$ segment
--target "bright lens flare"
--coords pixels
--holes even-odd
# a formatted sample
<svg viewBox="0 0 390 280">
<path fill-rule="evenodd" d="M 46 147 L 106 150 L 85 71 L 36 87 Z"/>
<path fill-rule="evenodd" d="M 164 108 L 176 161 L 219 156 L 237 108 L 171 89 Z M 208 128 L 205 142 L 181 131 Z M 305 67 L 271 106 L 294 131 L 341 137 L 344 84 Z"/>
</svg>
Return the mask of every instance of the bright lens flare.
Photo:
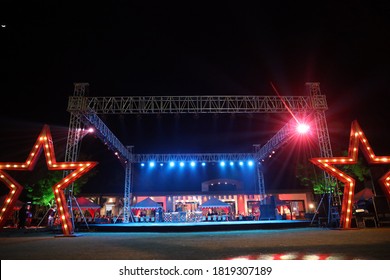
<svg viewBox="0 0 390 280">
<path fill-rule="evenodd" d="M 297 132 L 301 134 L 305 134 L 310 130 L 310 126 L 306 124 L 302 123 L 300 124 L 298 124 L 297 128 Z"/>
</svg>

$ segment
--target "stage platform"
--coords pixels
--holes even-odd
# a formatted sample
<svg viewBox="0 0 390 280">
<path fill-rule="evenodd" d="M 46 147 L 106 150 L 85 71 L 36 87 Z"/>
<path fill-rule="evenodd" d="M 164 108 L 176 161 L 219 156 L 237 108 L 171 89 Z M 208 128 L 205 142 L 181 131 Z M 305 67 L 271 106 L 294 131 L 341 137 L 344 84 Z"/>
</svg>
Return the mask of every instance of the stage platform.
<svg viewBox="0 0 390 280">
<path fill-rule="evenodd" d="M 116 232 L 178 232 L 225 231 L 241 230 L 278 229 L 300 228 L 312 226 L 310 220 L 261 220 L 259 221 L 234 221 L 212 222 L 185 222 L 181 223 L 161 222 L 145 223 L 147 222 L 139 223 L 141 222 L 128 223 L 106 224 L 82 224 L 76 226 L 75 231 Z"/>
</svg>

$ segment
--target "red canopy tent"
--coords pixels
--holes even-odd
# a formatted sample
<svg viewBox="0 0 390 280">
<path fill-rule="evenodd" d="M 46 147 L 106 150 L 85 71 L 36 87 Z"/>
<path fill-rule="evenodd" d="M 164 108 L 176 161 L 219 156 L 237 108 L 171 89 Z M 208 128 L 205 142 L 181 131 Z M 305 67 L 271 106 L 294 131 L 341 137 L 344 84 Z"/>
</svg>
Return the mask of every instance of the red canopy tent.
<svg viewBox="0 0 390 280">
<path fill-rule="evenodd" d="M 149 197 L 137 203 L 131 207 L 135 215 L 138 216 L 140 215 L 142 210 L 155 210 L 160 209 L 163 207 L 158 203 L 154 201 L 154 200 Z"/>
<path fill-rule="evenodd" d="M 72 207 L 73 209 L 77 209 L 79 208 L 82 210 L 86 210 L 92 215 L 90 216 L 94 216 L 95 212 L 101 208 L 101 206 L 95 203 L 84 197 L 78 197 L 72 199 Z"/>
<path fill-rule="evenodd" d="M 374 194 L 371 188 L 367 188 L 367 187 L 362 190 L 356 193 L 355 193 L 354 197 L 354 201 L 357 202 L 361 200 L 367 200 L 371 199 L 374 195 Z"/>
<path fill-rule="evenodd" d="M 15 203 L 15 204 L 13 208 L 14 211 L 18 211 L 23 205 L 24 203 L 22 201 L 18 200 Z M 6 195 L 2 196 L 0 198 L 0 205 L 4 205 L 4 200 L 5 202 Z"/>
<path fill-rule="evenodd" d="M 10 211 L 6 218 L 5 216 L 4 219 L 6 219 L 10 226 L 11 225 L 16 225 L 17 221 L 16 219 L 17 219 L 15 215 L 16 215 L 17 211 L 19 211 L 22 207 L 24 203 L 22 201 L 18 200 L 16 200 L 16 201 L 11 212 Z M 0 206 L 3 206 L 7 195 L 5 195 L 0 197 Z"/>
<path fill-rule="evenodd" d="M 229 212 L 230 208 L 230 204 L 224 202 L 216 198 L 212 197 L 201 205 L 200 204 L 199 208 L 204 209 L 223 209 L 225 213 L 226 212 Z"/>
<path fill-rule="evenodd" d="M 150 209 L 154 210 L 163 207 L 158 203 L 154 201 L 154 200 L 149 197 L 137 203 L 130 208 L 135 209 Z"/>
</svg>

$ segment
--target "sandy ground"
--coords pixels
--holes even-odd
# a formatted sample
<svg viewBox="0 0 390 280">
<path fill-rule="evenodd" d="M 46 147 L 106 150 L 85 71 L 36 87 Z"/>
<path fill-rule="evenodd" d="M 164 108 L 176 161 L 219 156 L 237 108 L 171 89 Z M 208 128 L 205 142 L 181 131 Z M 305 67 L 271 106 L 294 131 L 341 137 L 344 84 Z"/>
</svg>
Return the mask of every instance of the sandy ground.
<svg viewBox="0 0 390 280">
<path fill-rule="evenodd" d="M 306 259 L 377 260 L 390 260 L 390 227 L 345 230 L 322 228 L 305 228 L 274 230 L 260 230 L 209 232 L 164 233 L 122 233 L 87 232 L 71 237 L 65 237 L 49 231 L 27 230 L 0 231 L 0 252 L 1 260 L 125 260 L 129 259 L 138 260 L 221 260 L 241 258 L 254 259 Z"/>
</svg>

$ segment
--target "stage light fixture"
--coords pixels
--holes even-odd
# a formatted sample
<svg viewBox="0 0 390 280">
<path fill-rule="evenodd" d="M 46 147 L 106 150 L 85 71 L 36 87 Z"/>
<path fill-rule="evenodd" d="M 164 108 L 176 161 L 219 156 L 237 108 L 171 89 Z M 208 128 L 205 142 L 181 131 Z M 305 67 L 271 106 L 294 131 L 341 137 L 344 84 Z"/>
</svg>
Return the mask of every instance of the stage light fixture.
<svg viewBox="0 0 390 280">
<path fill-rule="evenodd" d="M 154 167 L 155 166 L 155 162 L 150 162 L 149 165 L 150 167 Z"/>
<path fill-rule="evenodd" d="M 225 162 L 223 161 L 221 161 L 220 164 L 220 166 L 224 167 L 225 166 Z"/>
<path fill-rule="evenodd" d="M 230 166 L 234 166 L 234 162 L 232 161 L 230 161 Z"/>
<path fill-rule="evenodd" d="M 241 161 L 239 163 L 240 166 L 243 166 L 244 163 Z"/>
<path fill-rule="evenodd" d="M 184 162 L 180 162 L 180 167 L 184 167 L 185 163 L 184 165 Z"/>
<path fill-rule="evenodd" d="M 296 128 L 296 129 L 299 134 L 305 134 L 310 130 L 310 126 L 304 123 L 299 123 Z"/>
<path fill-rule="evenodd" d="M 170 167 L 174 167 L 175 165 L 175 164 L 172 160 L 169 164 Z"/>
<path fill-rule="evenodd" d="M 251 161 L 248 161 L 248 166 L 253 166 L 253 161 L 249 160 Z"/>
<path fill-rule="evenodd" d="M 206 163 L 204 162 L 202 162 L 202 166 L 206 166 Z"/>
<path fill-rule="evenodd" d="M 195 165 L 196 165 L 194 161 L 193 161 L 190 163 L 191 167 L 195 167 Z"/>
<path fill-rule="evenodd" d="M 141 166 L 144 167 L 146 165 L 143 163 L 141 163 Z"/>
</svg>

